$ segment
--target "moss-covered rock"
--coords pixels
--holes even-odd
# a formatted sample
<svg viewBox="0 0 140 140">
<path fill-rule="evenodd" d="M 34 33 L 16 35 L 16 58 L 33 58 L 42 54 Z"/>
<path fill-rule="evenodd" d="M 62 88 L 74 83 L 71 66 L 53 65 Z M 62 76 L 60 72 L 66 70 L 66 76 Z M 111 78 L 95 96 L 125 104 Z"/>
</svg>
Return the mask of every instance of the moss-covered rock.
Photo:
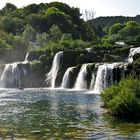
<svg viewBox="0 0 140 140">
<path fill-rule="evenodd" d="M 34 77 L 33 75 L 34 79 L 32 79 L 36 82 L 34 84 L 38 87 L 44 87 L 45 85 L 45 73 L 46 73 L 43 63 L 39 61 L 37 61 L 31 64 L 31 70 L 33 71 Z"/>
<path fill-rule="evenodd" d="M 39 51 L 30 51 L 28 57 L 28 61 L 39 60 L 39 58 L 40 56 L 45 54 L 44 49 L 43 51 L 41 50 Z"/>
<path fill-rule="evenodd" d="M 116 55 L 104 54 L 104 56 L 102 60 L 102 62 L 122 62 L 123 60 L 120 56 Z"/>
<path fill-rule="evenodd" d="M 78 65 L 74 67 L 73 67 L 71 72 L 70 70 L 69 77 L 69 85 L 65 88 L 73 88 L 77 77 L 81 67 L 81 65 Z"/>
<path fill-rule="evenodd" d="M 61 63 L 60 61 L 61 65 L 60 63 L 58 74 L 56 78 L 55 83 L 56 87 L 60 87 L 61 85 L 62 80 L 63 76 L 67 69 L 68 68 L 76 65 L 77 64 L 76 61 L 77 56 L 78 52 L 74 51 L 65 51 L 64 50 L 63 55 L 61 59 Z"/>
<path fill-rule="evenodd" d="M 94 70 L 95 66 L 94 62 L 93 64 L 88 64 L 87 67 L 87 74 L 86 78 L 87 82 L 87 87 L 89 90 L 91 81 L 92 77 L 92 74 Z"/>
</svg>

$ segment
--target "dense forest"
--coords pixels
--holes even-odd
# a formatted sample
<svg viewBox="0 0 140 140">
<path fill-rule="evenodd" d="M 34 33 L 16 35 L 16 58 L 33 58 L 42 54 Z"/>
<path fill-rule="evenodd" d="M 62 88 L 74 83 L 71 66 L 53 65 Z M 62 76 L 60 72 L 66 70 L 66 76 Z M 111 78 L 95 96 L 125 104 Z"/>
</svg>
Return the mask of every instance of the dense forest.
<svg viewBox="0 0 140 140">
<path fill-rule="evenodd" d="M 137 44 L 139 40 L 139 26 L 138 28 L 140 21 L 140 16 L 138 15 L 134 17 L 125 17 L 121 16 L 109 17 L 101 17 L 93 19 L 89 21 L 88 21 L 91 26 L 94 30 L 96 35 L 98 38 L 102 38 L 103 37 L 102 43 L 105 42 L 107 43 L 107 40 L 109 44 L 114 44 L 114 42 L 119 41 L 123 41 L 127 43 L 128 44 Z"/>
<path fill-rule="evenodd" d="M 108 27 L 111 26 L 116 23 L 123 23 L 127 22 L 131 20 L 138 22 L 140 22 L 140 15 L 136 15 L 135 17 L 131 17 L 119 16 L 101 17 L 95 18 L 89 21 L 91 24 L 92 25 L 96 27 L 97 28 L 99 26 L 103 27 L 101 28 L 108 26 Z"/>
<path fill-rule="evenodd" d="M 95 34 L 93 30 L 84 20 L 80 18 L 81 14 L 78 8 L 72 8 L 67 5 L 63 3 L 57 2 L 51 2 L 53 3 L 45 4 L 42 3 L 38 5 L 34 4 L 32 4 L 27 6 L 19 9 L 14 5 L 10 3 L 7 3 L 0 11 L 0 45 L 1 51 L 9 50 L 13 50 L 12 52 L 17 53 L 18 54 L 10 57 L 16 57 L 19 53 L 20 55 L 25 55 L 26 50 L 36 49 L 40 48 L 47 49 L 53 53 L 57 52 L 59 50 L 68 49 L 72 49 L 80 47 L 84 47 L 88 45 L 87 41 L 88 42 L 91 41 L 95 38 Z"/>
<path fill-rule="evenodd" d="M 135 17 L 124 17 L 120 16 L 114 17 L 100 17 L 89 21 L 85 21 L 81 18 L 81 14 L 79 8 L 70 7 L 69 5 L 59 2 L 48 3 L 44 4 L 42 3 L 38 5 L 36 4 L 32 4 L 22 8 L 18 8 L 14 5 L 8 2 L 0 11 L 0 47 L 1 59 L 4 59 L 4 61 L 8 62 L 6 55 L 8 55 L 11 61 L 19 60 L 23 60 L 24 57 L 27 51 L 36 50 L 47 50 L 53 56 L 57 52 L 61 50 L 79 50 L 93 46 L 111 47 L 115 45 L 115 42 L 119 41 L 123 41 L 127 44 L 139 44 L 138 42 L 140 39 L 140 26 L 139 22 L 140 20 L 139 15 Z"/>
</svg>

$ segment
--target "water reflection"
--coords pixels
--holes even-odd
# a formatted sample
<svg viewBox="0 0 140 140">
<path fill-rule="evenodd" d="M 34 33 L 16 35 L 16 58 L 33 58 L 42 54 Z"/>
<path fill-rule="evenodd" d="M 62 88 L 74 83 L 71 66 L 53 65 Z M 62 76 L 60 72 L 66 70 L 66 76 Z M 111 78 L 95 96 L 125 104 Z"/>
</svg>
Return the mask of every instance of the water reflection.
<svg viewBox="0 0 140 140">
<path fill-rule="evenodd" d="M 125 123 L 107 116 L 103 115 L 103 110 L 104 109 L 100 108 L 101 102 L 99 95 L 87 94 L 83 91 L 70 91 L 64 90 L 34 89 L 27 89 L 22 91 L 18 90 L 4 90 L 0 91 L 0 137 L 4 139 L 8 139 L 13 136 L 16 139 L 44 140 L 53 139 L 87 139 L 138 139 L 140 130 L 139 131 L 140 126 L 138 123 L 136 124 Z"/>
</svg>

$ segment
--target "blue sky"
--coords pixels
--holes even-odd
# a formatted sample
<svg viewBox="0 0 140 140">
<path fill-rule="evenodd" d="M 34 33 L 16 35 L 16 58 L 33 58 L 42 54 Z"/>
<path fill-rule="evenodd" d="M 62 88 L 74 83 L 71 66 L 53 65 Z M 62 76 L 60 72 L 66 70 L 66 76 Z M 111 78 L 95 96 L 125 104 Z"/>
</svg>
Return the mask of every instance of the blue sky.
<svg viewBox="0 0 140 140">
<path fill-rule="evenodd" d="M 130 16 L 134 16 L 140 14 L 140 0 L 57 0 L 63 2 L 64 2 L 72 6 L 77 7 L 78 7 L 83 10 L 87 9 L 90 10 L 94 10 L 96 14 L 95 13 L 95 17 L 104 16 L 114 16 L 119 15 Z M 32 3 L 36 3 L 38 4 L 42 2 L 43 3 L 48 3 L 54 0 L 2 0 L 0 3 L 1 8 L 8 2 L 12 3 L 18 7 L 22 7 Z"/>
</svg>

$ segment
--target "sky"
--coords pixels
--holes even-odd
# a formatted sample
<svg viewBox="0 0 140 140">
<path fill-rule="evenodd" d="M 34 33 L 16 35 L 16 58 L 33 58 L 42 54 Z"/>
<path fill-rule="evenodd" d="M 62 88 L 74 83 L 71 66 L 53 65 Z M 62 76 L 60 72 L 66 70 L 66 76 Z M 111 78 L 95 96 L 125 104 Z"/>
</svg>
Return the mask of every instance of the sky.
<svg viewBox="0 0 140 140">
<path fill-rule="evenodd" d="M 70 6 L 77 7 L 81 9 L 81 11 L 88 10 L 95 11 L 95 17 L 104 16 L 121 16 L 119 15 L 126 16 L 135 16 L 139 14 L 140 14 L 140 0 L 55 0 L 56 1 L 60 1 L 69 4 Z M 34 3 L 38 4 L 41 3 L 48 3 L 54 1 L 54 0 L 1 0 L 0 5 L 0 9 L 7 3 L 11 3 L 18 7 L 18 8 Z"/>
</svg>

